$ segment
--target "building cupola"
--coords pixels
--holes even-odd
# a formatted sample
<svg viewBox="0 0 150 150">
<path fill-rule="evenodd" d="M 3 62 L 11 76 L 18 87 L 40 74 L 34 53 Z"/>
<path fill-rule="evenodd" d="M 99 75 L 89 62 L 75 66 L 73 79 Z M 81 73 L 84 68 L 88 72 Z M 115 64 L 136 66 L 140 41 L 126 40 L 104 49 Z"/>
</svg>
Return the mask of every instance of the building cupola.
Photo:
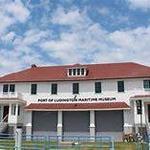
<svg viewBox="0 0 150 150">
<path fill-rule="evenodd" d="M 67 69 L 67 73 L 68 77 L 72 77 L 85 76 L 87 75 L 87 68 L 83 66 L 80 65 L 80 64 L 76 64 L 71 67 Z"/>
</svg>

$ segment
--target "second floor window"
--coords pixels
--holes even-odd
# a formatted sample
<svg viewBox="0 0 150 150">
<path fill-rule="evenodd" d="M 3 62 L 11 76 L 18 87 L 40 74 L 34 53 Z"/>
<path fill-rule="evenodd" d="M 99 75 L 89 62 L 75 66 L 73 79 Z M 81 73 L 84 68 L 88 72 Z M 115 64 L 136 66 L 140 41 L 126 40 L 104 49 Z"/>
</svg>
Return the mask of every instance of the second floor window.
<svg viewBox="0 0 150 150">
<path fill-rule="evenodd" d="M 95 93 L 101 93 L 101 82 L 95 82 Z"/>
<path fill-rule="evenodd" d="M 31 84 L 31 94 L 33 95 L 37 94 L 37 84 Z"/>
<path fill-rule="evenodd" d="M 117 84 L 118 88 L 118 92 L 124 92 L 124 81 L 118 81 Z"/>
<path fill-rule="evenodd" d="M 51 94 L 57 94 L 57 84 L 51 84 Z"/>
<path fill-rule="evenodd" d="M 15 84 L 4 84 L 3 87 L 3 93 L 14 92 L 15 92 Z"/>
<path fill-rule="evenodd" d="M 15 84 L 10 84 L 9 92 L 10 91 L 11 92 L 15 92 Z"/>
<path fill-rule="evenodd" d="M 144 80 L 143 83 L 144 89 L 149 89 L 150 91 L 150 80 Z"/>
<path fill-rule="evenodd" d="M 73 94 L 79 94 L 79 83 L 73 83 L 72 87 L 73 85 L 72 89 L 73 87 Z"/>
<path fill-rule="evenodd" d="M 8 86 L 9 88 L 8 84 L 4 84 L 3 87 L 3 93 L 7 93 L 8 91 Z"/>
</svg>

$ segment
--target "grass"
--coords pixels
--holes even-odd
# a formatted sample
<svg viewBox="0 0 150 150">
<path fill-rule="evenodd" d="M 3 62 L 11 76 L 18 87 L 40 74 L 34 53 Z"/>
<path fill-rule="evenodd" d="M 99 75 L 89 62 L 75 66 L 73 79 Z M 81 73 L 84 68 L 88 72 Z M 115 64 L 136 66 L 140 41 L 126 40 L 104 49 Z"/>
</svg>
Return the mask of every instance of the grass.
<svg viewBox="0 0 150 150">
<path fill-rule="evenodd" d="M 108 144 L 104 143 L 102 143 L 96 142 L 98 143 L 92 142 L 82 142 L 79 144 L 74 145 L 70 144 L 59 144 L 58 146 L 56 142 L 52 142 L 28 141 L 23 141 L 22 146 L 24 150 L 42 150 L 46 144 L 46 150 L 54 150 L 58 149 L 65 150 L 109 150 L 109 148 Z M 115 142 L 115 150 L 148 150 L 148 145 L 144 144 L 132 143 L 119 142 Z M 0 141 L 0 150 L 2 149 L 5 150 L 13 150 L 13 148 L 15 145 L 15 144 L 14 140 L 10 140 L 2 139 Z M 102 146 L 102 147 L 99 146 L 103 145 Z"/>
</svg>

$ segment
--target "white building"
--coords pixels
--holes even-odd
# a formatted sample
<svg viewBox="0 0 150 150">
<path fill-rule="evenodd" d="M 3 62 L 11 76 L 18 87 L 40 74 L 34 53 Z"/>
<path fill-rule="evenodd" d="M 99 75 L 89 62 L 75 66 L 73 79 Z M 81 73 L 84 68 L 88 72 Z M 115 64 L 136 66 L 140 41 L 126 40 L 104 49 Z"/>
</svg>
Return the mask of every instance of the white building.
<svg viewBox="0 0 150 150">
<path fill-rule="evenodd" d="M 19 72 L 13 73 L 0 77 L 0 110 L 1 132 L 7 132 L 11 133 L 17 127 L 22 127 L 26 134 L 59 136 L 72 135 L 91 136 L 91 138 L 100 135 L 107 135 L 112 136 L 117 140 L 121 140 L 124 132 L 126 134 L 136 132 L 142 127 L 149 130 L 150 124 L 150 67 L 134 63 L 113 63 L 111 64 L 94 64 L 82 65 L 78 64 L 72 65 L 60 66 L 38 67 L 34 65 L 27 69 Z"/>
</svg>

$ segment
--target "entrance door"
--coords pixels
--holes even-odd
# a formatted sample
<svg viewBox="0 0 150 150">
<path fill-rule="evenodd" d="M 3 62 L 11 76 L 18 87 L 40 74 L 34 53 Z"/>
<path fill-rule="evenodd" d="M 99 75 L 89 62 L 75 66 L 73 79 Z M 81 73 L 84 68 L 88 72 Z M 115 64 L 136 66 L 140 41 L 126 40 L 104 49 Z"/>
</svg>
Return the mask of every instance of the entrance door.
<svg viewBox="0 0 150 150">
<path fill-rule="evenodd" d="M 5 122 L 8 122 L 8 116 L 9 110 L 9 106 L 4 106 L 3 113 L 3 118 Z M 6 118 L 6 116 L 7 116 L 7 117 Z"/>
</svg>

